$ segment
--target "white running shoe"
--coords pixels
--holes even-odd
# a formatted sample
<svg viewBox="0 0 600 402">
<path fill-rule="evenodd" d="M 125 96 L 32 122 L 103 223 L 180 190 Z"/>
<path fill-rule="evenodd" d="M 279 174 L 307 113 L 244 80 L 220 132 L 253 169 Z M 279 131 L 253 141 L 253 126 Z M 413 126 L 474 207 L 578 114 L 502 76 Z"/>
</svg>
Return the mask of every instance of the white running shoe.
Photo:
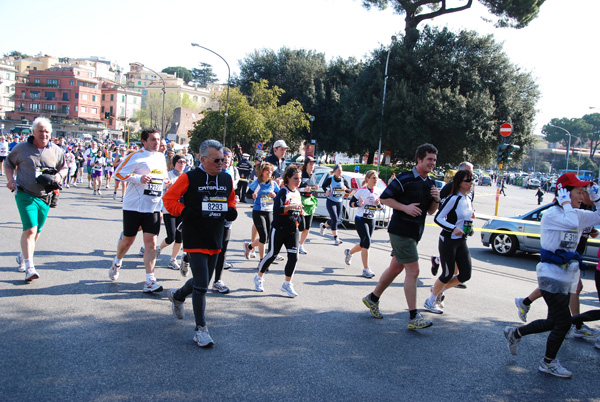
<svg viewBox="0 0 600 402">
<path fill-rule="evenodd" d="M 250 252 L 250 258 L 256 258 L 256 253 L 255 249 L 252 249 Z"/>
<path fill-rule="evenodd" d="M 97 195 L 97 191 L 95 190 L 94 189 L 93 195 Z"/>
<path fill-rule="evenodd" d="M 26 269 L 25 273 L 26 273 L 25 281 L 29 282 L 40 277 L 34 267 L 33 267 Z"/>
<path fill-rule="evenodd" d="M 100 190 L 101 189 L 98 189 L 97 194 L 97 195 L 101 196 L 102 194 Z"/>
<path fill-rule="evenodd" d="M 109 277 L 112 281 L 116 281 L 118 279 L 119 275 L 120 265 L 116 264 L 113 263 L 109 270 Z"/>
<path fill-rule="evenodd" d="M 284 261 L 284 257 L 279 254 L 278 254 L 275 259 L 275 261 Z"/>
<path fill-rule="evenodd" d="M 141 246 L 139 253 L 139 256 L 142 257 L 144 256 L 145 250 L 145 246 Z"/>
<path fill-rule="evenodd" d="M 304 255 L 308 254 L 305 248 L 304 249 L 304 245 L 300 244 L 299 249 L 299 253 Z"/>
<path fill-rule="evenodd" d="M 323 236 L 326 228 L 324 223 L 320 223 L 320 235 Z"/>
<path fill-rule="evenodd" d="M 230 292 L 230 289 L 224 284 L 222 280 L 221 280 L 213 282 L 213 285 L 212 290 L 222 294 L 226 294 Z"/>
<path fill-rule="evenodd" d="M 174 270 L 178 270 L 180 269 L 180 265 L 178 264 L 177 259 L 173 258 L 171 258 L 169 262 L 167 267 Z"/>
<path fill-rule="evenodd" d="M 163 288 L 162 286 L 158 284 L 155 280 L 151 280 L 150 282 L 146 281 L 143 290 L 143 292 L 148 293 L 162 292 Z"/>
<path fill-rule="evenodd" d="M 432 313 L 437 314 L 441 314 L 444 312 L 437 306 L 436 302 L 431 303 L 428 297 L 425 301 L 424 306 L 425 309 Z"/>
<path fill-rule="evenodd" d="M 343 243 L 343 241 L 341 239 L 337 238 L 334 241 L 334 245 L 337 246 Z"/>
<path fill-rule="evenodd" d="M 223 269 L 226 270 L 228 270 L 232 268 L 234 266 L 230 263 L 226 262 L 225 261 Z"/>
<path fill-rule="evenodd" d="M 21 251 L 17 254 L 16 259 L 16 261 L 18 265 L 18 271 L 21 272 L 25 272 L 26 270 L 22 252 Z"/>
<path fill-rule="evenodd" d="M 506 340 L 507 338 L 507 346 L 509 351 L 511 355 L 517 355 L 518 349 L 518 345 L 521 339 L 516 339 L 515 335 L 517 328 L 508 326 L 504 328 L 504 333 Z"/>
<path fill-rule="evenodd" d="M 264 292 L 264 278 L 262 278 L 257 275 L 254 276 L 253 280 L 255 291 L 260 292 Z"/>
<path fill-rule="evenodd" d="M 298 295 L 295 291 L 293 284 L 291 282 L 285 283 L 287 282 L 284 282 L 281 287 L 281 291 L 285 292 L 288 296 L 293 298 L 294 297 L 298 296 Z"/>
<path fill-rule="evenodd" d="M 172 311 L 175 316 L 179 319 L 184 319 L 184 302 L 181 302 L 175 299 L 174 298 L 174 293 L 175 293 L 177 289 L 170 289 L 167 291 L 168 299 L 171 301 L 172 305 Z"/>
<path fill-rule="evenodd" d="M 184 255 L 182 257 L 182 262 L 180 266 L 180 273 L 183 277 L 187 277 L 189 273 L 190 266 L 189 259 L 188 261 L 189 257 L 185 252 Z"/>
<path fill-rule="evenodd" d="M 245 242 L 244 245 L 244 254 L 246 259 L 249 259 L 250 257 L 250 253 L 253 251 L 249 248 L 251 244 L 250 242 Z"/>
<path fill-rule="evenodd" d="M 363 268 L 362 276 L 369 279 L 374 277 L 375 275 L 375 273 L 368 267 L 364 269 Z"/>
<path fill-rule="evenodd" d="M 542 359 L 538 368 L 539 371 L 563 378 L 572 378 L 573 373 L 562 366 L 557 359 L 554 360 L 549 363 L 547 363 Z"/>
<path fill-rule="evenodd" d="M 113 200 L 116 200 L 116 193 L 113 193 Z"/>
<path fill-rule="evenodd" d="M 596 338 L 600 335 L 600 331 L 591 328 L 584 324 L 580 329 L 575 329 L 573 333 L 575 338 L 579 338 L 592 339 Z"/>
<path fill-rule="evenodd" d="M 196 331 L 193 340 L 199 347 L 201 347 L 205 348 L 210 347 L 214 345 L 214 341 L 213 340 L 210 336 L 208 330 L 206 326 L 202 327 L 199 327 Z"/>
<path fill-rule="evenodd" d="M 352 258 L 352 254 L 350 253 L 350 249 L 345 249 L 344 251 L 345 257 L 345 261 L 346 265 L 351 265 Z"/>
</svg>

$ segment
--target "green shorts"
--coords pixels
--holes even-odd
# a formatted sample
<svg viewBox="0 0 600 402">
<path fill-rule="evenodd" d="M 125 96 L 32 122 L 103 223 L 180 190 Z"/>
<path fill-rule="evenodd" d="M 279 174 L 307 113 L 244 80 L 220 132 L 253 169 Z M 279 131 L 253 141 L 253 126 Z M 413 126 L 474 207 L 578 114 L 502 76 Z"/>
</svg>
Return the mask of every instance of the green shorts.
<svg viewBox="0 0 600 402">
<path fill-rule="evenodd" d="M 43 226 L 44 226 L 50 207 L 40 198 L 23 191 L 17 191 L 15 198 L 22 224 L 23 231 L 36 227 L 38 233 L 41 232 Z"/>
<path fill-rule="evenodd" d="M 419 259 L 417 248 L 417 242 L 412 238 L 399 236 L 394 234 L 390 233 L 390 242 L 392 246 L 392 253 L 391 255 L 395 257 L 397 262 L 400 264 L 415 262 Z"/>
<path fill-rule="evenodd" d="M 93 166 L 89 165 L 88 167 L 87 165 L 87 174 L 90 175 L 92 174 Z"/>
</svg>

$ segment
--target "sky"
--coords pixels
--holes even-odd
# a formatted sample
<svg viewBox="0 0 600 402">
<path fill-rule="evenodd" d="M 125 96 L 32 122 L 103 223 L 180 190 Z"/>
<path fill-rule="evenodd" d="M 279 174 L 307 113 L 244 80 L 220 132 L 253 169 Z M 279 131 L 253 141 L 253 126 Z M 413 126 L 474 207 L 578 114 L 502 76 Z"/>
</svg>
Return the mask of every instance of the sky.
<svg viewBox="0 0 600 402">
<path fill-rule="evenodd" d="M 208 51 L 190 45 L 195 42 L 220 54 L 229 64 L 232 76 L 239 72 L 239 61 L 255 50 L 288 48 L 314 50 L 325 54 L 327 60 L 352 57 L 364 60 L 373 50 L 390 43 L 391 36 L 404 31 L 404 17 L 387 10 L 365 9 L 360 0 L 179 0 L 161 1 L 105 0 L 98 2 L 75 0 L 32 0 L 26 1 L 0 0 L 0 10 L 5 20 L 24 22 L 0 25 L 0 52 L 4 54 L 14 50 L 29 54 L 47 54 L 57 57 L 102 57 L 116 62 L 127 69 L 130 62 L 140 62 L 157 72 L 168 66 L 183 66 L 191 70 L 202 62 L 211 64 L 220 81 L 227 82 L 227 67 L 222 60 Z M 425 23 L 458 31 L 462 29 L 473 30 L 483 35 L 491 34 L 501 43 L 512 63 L 531 73 L 538 84 L 542 95 L 537 107 L 536 134 L 553 117 L 574 118 L 600 111 L 600 83 L 597 66 L 600 58 L 597 51 L 600 31 L 596 18 L 600 13 L 600 0 L 546 0 L 537 18 L 524 29 L 499 29 L 481 19 L 493 17 L 476 1 L 471 9 L 438 18 Z M 465 0 L 449 0 L 450 4 L 462 4 Z"/>
</svg>

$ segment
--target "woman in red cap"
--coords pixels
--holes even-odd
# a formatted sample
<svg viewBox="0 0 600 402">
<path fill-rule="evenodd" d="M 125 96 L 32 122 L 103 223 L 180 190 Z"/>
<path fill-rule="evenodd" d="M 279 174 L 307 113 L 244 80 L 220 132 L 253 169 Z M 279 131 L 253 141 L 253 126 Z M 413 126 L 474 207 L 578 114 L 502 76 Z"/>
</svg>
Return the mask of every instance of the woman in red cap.
<svg viewBox="0 0 600 402">
<path fill-rule="evenodd" d="M 506 327 L 504 331 L 510 353 L 515 356 L 522 336 L 550 331 L 546 347 L 546 352 L 538 368 L 540 371 L 564 378 L 570 378 L 573 373 L 561 366 L 556 356 L 571 326 L 571 314 L 569 308 L 570 293 L 575 293 L 579 279 L 579 265 L 582 257 L 575 251 L 584 228 L 600 224 L 600 213 L 579 209 L 584 199 L 584 195 L 587 190 L 596 207 L 600 209 L 600 187 L 590 181 L 580 181 L 574 173 L 565 173 L 557 180 L 555 204 L 545 212 L 541 220 L 541 261 L 537 266 L 538 285 L 548 308 L 547 319 L 537 320 L 521 327 Z"/>
</svg>

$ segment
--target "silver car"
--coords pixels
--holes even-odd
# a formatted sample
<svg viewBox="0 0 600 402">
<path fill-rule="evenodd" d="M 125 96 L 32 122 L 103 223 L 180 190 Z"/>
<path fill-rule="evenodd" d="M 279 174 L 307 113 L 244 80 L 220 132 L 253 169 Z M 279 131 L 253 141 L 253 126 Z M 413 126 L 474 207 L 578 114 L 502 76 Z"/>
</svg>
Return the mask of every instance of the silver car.
<svg viewBox="0 0 600 402">
<path fill-rule="evenodd" d="M 509 218 L 499 217 L 488 220 L 482 227 L 481 238 L 482 242 L 485 247 L 491 246 L 494 252 L 501 255 L 512 255 L 517 251 L 521 251 L 535 253 L 539 253 L 541 248 L 540 239 L 540 223 L 543 213 L 555 204 L 551 203 L 546 205 L 539 207 L 523 215 Z M 590 238 L 587 243 L 583 256 L 584 259 L 592 261 L 598 261 L 597 255 L 600 244 L 599 240 Z"/>
</svg>

